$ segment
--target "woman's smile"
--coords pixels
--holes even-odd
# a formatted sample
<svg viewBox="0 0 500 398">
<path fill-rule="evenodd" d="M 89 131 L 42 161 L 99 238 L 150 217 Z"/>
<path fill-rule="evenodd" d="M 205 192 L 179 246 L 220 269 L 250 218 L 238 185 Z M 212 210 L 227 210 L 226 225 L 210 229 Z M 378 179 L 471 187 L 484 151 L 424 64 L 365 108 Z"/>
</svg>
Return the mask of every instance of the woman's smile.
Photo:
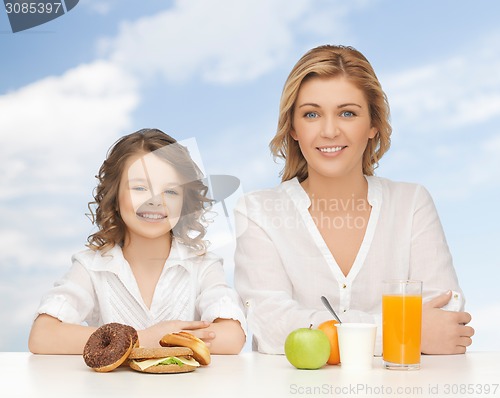
<svg viewBox="0 0 500 398">
<path fill-rule="evenodd" d="M 346 146 L 324 146 L 322 147 L 317 147 L 318 150 L 322 153 L 326 155 L 338 155 L 344 149 L 348 147 Z"/>
</svg>

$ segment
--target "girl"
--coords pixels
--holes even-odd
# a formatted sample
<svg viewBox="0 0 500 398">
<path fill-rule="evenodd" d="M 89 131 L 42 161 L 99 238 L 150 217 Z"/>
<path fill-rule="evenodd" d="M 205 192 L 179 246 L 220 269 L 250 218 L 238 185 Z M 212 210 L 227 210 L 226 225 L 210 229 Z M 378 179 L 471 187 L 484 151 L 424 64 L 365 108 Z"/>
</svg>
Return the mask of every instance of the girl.
<svg viewBox="0 0 500 398">
<path fill-rule="evenodd" d="M 158 346 L 162 336 L 168 333 L 186 330 L 205 341 L 213 353 L 239 353 L 245 341 L 245 322 L 238 295 L 226 285 L 221 259 L 205 251 L 203 216 L 210 201 L 206 198 L 207 188 L 201 181 L 202 175 L 186 149 L 165 133 L 155 129 L 143 129 L 122 138 L 114 144 L 99 171 L 95 200 L 95 220 L 99 230 L 88 238 L 88 249 L 74 255 L 72 268 L 42 299 L 29 338 L 30 352 L 42 354 L 81 354 L 86 341 L 95 329 L 105 323 L 116 322 L 127 324 L 137 329 L 141 346 Z"/>
<path fill-rule="evenodd" d="M 371 66 L 364 56 L 353 48 L 337 46 L 321 46 L 306 53 L 293 68 L 285 84 L 281 100 L 277 133 L 270 145 L 273 155 L 285 159 L 281 185 L 276 188 L 249 194 L 239 203 L 235 210 L 238 239 L 235 257 L 235 286 L 248 307 L 247 319 L 254 336 L 254 348 L 267 353 L 283 353 L 284 340 L 292 330 L 312 324 L 317 325 L 331 317 L 320 301 L 322 294 L 330 299 L 343 322 L 370 322 L 379 324 L 376 352 L 381 353 L 381 309 L 382 281 L 386 279 L 415 279 L 423 281 L 424 297 L 421 352 L 449 354 L 465 352 L 474 332 L 467 324 L 472 317 L 463 310 L 464 302 L 440 222 L 431 198 L 422 186 L 396 182 L 373 176 L 375 167 L 390 145 L 389 107 L 384 92 Z M 453 303 L 447 304 L 452 296 L 451 290 L 455 290 Z M 457 312 L 441 310 L 446 305 Z"/>
</svg>

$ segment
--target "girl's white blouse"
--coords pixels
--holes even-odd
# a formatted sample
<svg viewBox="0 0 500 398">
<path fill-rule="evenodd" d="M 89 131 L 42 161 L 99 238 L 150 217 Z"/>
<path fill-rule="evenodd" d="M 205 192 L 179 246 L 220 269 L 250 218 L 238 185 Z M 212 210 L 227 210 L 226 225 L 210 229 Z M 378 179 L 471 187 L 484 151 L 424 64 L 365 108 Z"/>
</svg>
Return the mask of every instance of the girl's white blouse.
<svg viewBox="0 0 500 398">
<path fill-rule="evenodd" d="M 323 295 L 327 297 L 343 322 L 369 322 L 378 324 L 375 354 L 381 354 L 381 313 L 382 281 L 388 279 L 406 279 L 423 280 L 423 301 L 450 290 L 456 291 L 453 310 L 463 310 L 464 302 L 442 227 L 432 199 L 425 188 L 415 184 L 395 182 L 380 177 L 368 176 L 368 202 L 372 207 L 364 238 L 348 276 L 342 273 L 321 235 L 309 212 L 311 200 L 296 178 L 283 183 L 276 188 L 249 193 L 239 201 L 235 209 L 237 244 L 235 255 L 235 286 L 246 306 L 249 330 L 253 333 L 254 349 L 266 353 L 284 353 L 284 340 L 293 329 L 315 325 L 332 318 L 319 299 Z M 329 206 L 350 206 L 332 202 Z M 353 225 L 361 220 L 351 219 Z"/>
<path fill-rule="evenodd" d="M 166 262 L 156 287 L 150 309 L 145 305 L 130 266 L 124 257 L 120 246 L 116 246 L 104 254 L 99 251 L 85 250 L 72 256 L 72 266 L 67 274 L 54 285 L 42 298 L 37 314 L 46 313 L 64 322 L 78 324 L 85 323 L 91 326 L 98 326 L 112 322 L 127 324 L 139 330 L 144 329 L 164 320 L 199 320 L 212 321 L 217 318 L 235 319 L 239 321 L 246 333 L 246 322 L 241 301 L 236 292 L 226 284 L 225 274 L 222 265 L 222 259 L 210 253 L 200 256 L 174 239 L 170 255 Z"/>
</svg>

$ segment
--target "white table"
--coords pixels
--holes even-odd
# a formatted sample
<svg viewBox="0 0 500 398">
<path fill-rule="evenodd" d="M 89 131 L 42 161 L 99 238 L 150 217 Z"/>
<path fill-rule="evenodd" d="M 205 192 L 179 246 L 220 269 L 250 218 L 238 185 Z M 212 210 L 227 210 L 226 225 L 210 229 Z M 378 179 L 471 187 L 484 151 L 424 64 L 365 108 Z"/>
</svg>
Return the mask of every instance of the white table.
<svg viewBox="0 0 500 398">
<path fill-rule="evenodd" d="M 346 371 L 340 366 L 326 366 L 319 370 L 297 370 L 290 365 L 284 356 L 265 355 L 256 353 L 245 353 L 233 356 L 213 356 L 210 365 L 185 374 L 144 374 L 122 367 L 110 373 L 96 373 L 85 365 L 81 356 L 50 356 L 5 352 L 0 354 L 0 375 L 1 397 L 66 397 L 70 398 L 113 397 L 161 398 L 210 397 L 331 397 L 335 396 L 352 397 L 461 397 L 500 397 L 500 352 L 471 352 L 464 355 L 446 356 L 423 356 L 421 371 L 390 371 L 382 368 L 382 358 L 374 358 L 372 370 L 361 372 Z"/>
</svg>

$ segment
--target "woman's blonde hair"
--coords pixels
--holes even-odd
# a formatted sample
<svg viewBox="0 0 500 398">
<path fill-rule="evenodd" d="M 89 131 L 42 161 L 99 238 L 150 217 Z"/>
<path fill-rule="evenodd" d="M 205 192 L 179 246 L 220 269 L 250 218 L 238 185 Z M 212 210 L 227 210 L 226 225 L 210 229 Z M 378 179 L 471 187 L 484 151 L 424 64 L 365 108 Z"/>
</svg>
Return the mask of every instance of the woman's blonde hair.
<svg viewBox="0 0 500 398">
<path fill-rule="evenodd" d="M 89 207 L 93 221 L 98 227 L 98 231 L 88 237 L 88 247 L 94 250 L 107 251 L 115 245 L 123 245 L 126 230 L 126 226 L 119 213 L 118 195 L 122 173 L 127 159 L 138 153 L 153 153 L 174 167 L 183 180 L 183 200 L 181 216 L 171 233 L 185 244 L 200 252 L 206 249 L 205 242 L 202 240 L 206 233 L 205 220 L 204 215 L 212 201 L 206 197 L 208 188 L 202 181 L 203 176 L 200 170 L 190 156 L 189 151 L 170 136 L 157 129 L 143 129 L 120 138 L 109 150 L 106 159 L 100 168 L 97 176 L 98 182 L 94 195 L 94 201 L 89 203 Z"/>
<path fill-rule="evenodd" d="M 360 52 L 351 47 L 342 46 L 324 45 L 315 48 L 306 53 L 294 66 L 285 83 L 280 102 L 278 126 L 277 133 L 270 143 L 271 152 L 275 158 L 282 158 L 286 161 L 281 174 L 283 182 L 296 177 L 302 182 L 308 177 L 307 163 L 301 151 L 297 141 L 293 139 L 290 133 L 293 129 L 294 108 L 301 85 L 305 80 L 314 77 L 344 77 L 363 92 L 368 103 L 372 126 L 378 131 L 374 138 L 369 140 L 363 156 L 363 174 L 368 175 L 373 175 L 374 171 L 383 155 L 390 147 L 390 139 L 392 128 L 389 121 L 390 111 L 387 98 L 370 63 Z"/>
</svg>

